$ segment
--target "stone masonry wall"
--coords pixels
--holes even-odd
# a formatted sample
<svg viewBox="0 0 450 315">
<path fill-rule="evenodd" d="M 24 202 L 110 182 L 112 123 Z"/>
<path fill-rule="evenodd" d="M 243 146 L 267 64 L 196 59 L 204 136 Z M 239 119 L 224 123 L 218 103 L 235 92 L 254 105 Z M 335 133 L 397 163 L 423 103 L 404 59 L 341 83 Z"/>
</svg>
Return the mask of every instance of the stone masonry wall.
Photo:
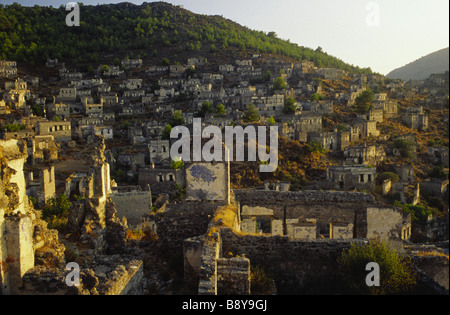
<svg viewBox="0 0 450 315">
<path fill-rule="evenodd" d="M 374 197 L 365 193 L 361 193 L 334 191 L 312 191 L 290 192 L 262 191 L 250 191 L 238 190 L 233 192 L 241 207 L 248 206 L 252 207 L 263 206 L 269 209 L 273 210 L 273 219 L 282 221 L 285 226 L 288 220 L 294 219 L 304 221 L 308 219 L 316 219 L 319 234 L 329 234 L 329 227 L 331 222 L 344 222 L 348 224 L 354 224 L 353 238 L 365 238 L 367 233 L 367 220 L 366 211 L 367 207 L 374 204 Z M 286 229 L 283 234 L 287 235 Z"/>
<path fill-rule="evenodd" d="M 244 256 L 250 259 L 251 266 L 260 266 L 273 277 L 279 294 L 331 294 L 339 292 L 339 287 L 343 276 L 339 273 L 337 260 L 343 250 L 349 248 L 351 242 L 362 242 L 362 240 L 334 240 L 292 241 L 287 237 L 274 236 L 270 237 L 260 236 L 242 236 L 235 234 L 231 229 L 225 228 L 221 230 L 222 252 L 234 255 Z"/>
</svg>

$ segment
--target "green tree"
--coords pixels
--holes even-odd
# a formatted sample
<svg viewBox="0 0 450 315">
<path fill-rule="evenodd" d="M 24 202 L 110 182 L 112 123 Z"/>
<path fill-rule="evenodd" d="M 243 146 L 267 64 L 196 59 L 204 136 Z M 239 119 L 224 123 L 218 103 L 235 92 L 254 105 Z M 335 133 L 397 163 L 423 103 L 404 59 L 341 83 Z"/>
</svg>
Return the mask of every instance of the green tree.
<svg viewBox="0 0 450 315">
<path fill-rule="evenodd" d="M 226 109 L 224 105 L 220 103 L 216 105 L 215 112 L 221 117 L 225 117 L 227 113 Z"/>
<path fill-rule="evenodd" d="M 166 125 L 162 130 L 161 135 L 162 139 L 166 140 L 170 139 L 170 135 L 173 128 L 170 124 Z"/>
<path fill-rule="evenodd" d="M 322 143 L 318 140 L 313 140 L 308 143 L 308 151 L 311 153 L 325 153 L 326 151 L 324 148 Z"/>
<path fill-rule="evenodd" d="M 430 171 L 429 176 L 429 177 L 439 179 L 446 179 L 448 178 L 448 174 L 444 171 L 444 165 L 439 165 L 441 166 L 436 166 Z"/>
<path fill-rule="evenodd" d="M 182 112 L 179 110 L 176 110 L 172 116 L 170 123 L 171 126 L 174 127 L 178 126 L 183 125 L 185 124 L 185 120 L 182 116 Z"/>
<path fill-rule="evenodd" d="M 271 116 L 268 120 L 267 118 L 267 123 L 270 125 L 275 125 L 276 123 L 276 122 L 273 116 Z"/>
<path fill-rule="evenodd" d="M 367 112 L 370 108 L 374 98 L 374 93 L 370 90 L 368 89 L 355 99 L 355 103 L 354 107 L 357 112 L 362 114 Z"/>
<path fill-rule="evenodd" d="M 180 169 L 184 167 L 185 165 L 186 164 L 182 161 L 173 161 L 172 159 L 171 165 L 171 169 Z"/>
<path fill-rule="evenodd" d="M 273 87 L 274 90 L 283 90 L 288 88 L 288 85 L 283 78 L 284 77 L 280 77 L 282 76 L 278 77 L 274 80 Z"/>
<path fill-rule="evenodd" d="M 407 158 L 412 158 L 414 154 L 413 153 L 413 146 L 411 143 L 404 139 L 396 139 L 395 141 L 394 139 L 393 146 L 394 148 L 398 149 L 402 157 Z"/>
<path fill-rule="evenodd" d="M 427 207 L 420 205 L 403 204 L 399 201 L 395 201 L 394 203 L 394 207 L 398 207 L 398 208 L 402 209 L 403 212 L 411 214 L 411 216 L 412 222 L 417 223 L 421 225 L 426 225 L 428 221 L 429 216 L 433 215 L 432 211 Z"/>
<path fill-rule="evenodd" d="M 72 206 L 72 204 L 64 193 L 54 198 L 48 199 L 42 209 L 42 217 L 48 224 L 49 228 L 61 230 L 66 226 L 70 209 Z"/>
<path fill-rule="evenodd" d="M 315 102 L 317 102 L 321 100 L 324 100 L 324 96 L 318 93 L 314 93 L 310 98 L 310 101 Z"/>
<path fill-rule="evenodd" d="M 205 117 L 206 114 L 211 113 L 213 112 L 213 108 L 210 102 L 208 101 L 204 101 L 206 102 L 203 102 L 198 113 L 197 114 L 198 117 Z"/>
<path fill-rule="evenodd" d="M 288 114 L 295 114 L 295 113 L 297 110 L 297 104 L 294 98 L 290 97 L 286 99 L 285 104 L 283 109 L 283 113 Z"/>
<path fill-rule="evenodd" d="M 110 70 L 108 65 L 102 65 L 101 68 L 101 72 L 102 76 L 105 72 L 109 72 L 109 70 Z"/>
<path fill-rule="evenodd" d="M 243 114 L 242 119 L 245 123 L 258 122 L 260 119 L 260 115 L 258 109 L 251 103 L 246 106 L 246 109 Z"/>
<path fill-rule="evenodd" d="M 385 243 L 380 241 L 371 241 L 367 244 L 361 244 L 352 243 L 348 250 L 344 250 L 339 259 L 338 258 L 339 269 L 343 276 L 347 285 L 351 292 L 355 294 L 376 295 L 407 294 L 412 292 L 416 286 L 417 282 L 416 276 L 410 261 L 406 257 L 402 257 L 400 254 Z M 380 286 L 367 287 L 366 280 L 368 273 L 366 266 L 370 263 L 377 263 L 380 268 Z"/>
</svg>

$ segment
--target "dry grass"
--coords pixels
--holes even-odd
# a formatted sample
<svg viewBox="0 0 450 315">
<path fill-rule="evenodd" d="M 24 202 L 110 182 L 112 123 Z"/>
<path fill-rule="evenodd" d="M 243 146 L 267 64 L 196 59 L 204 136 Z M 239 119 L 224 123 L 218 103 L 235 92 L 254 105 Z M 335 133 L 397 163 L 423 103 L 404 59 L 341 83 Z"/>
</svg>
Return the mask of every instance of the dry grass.
<svg viewBox="0 0 450 315">
<path fill-rule="evenodd" d="M 416 254 L 416 255 L 420 257 L 445 257 L 448 261 L 449 259 L 449 255 L 446 254 L 433 251 L 434 252 L 422 251 L 421 251 Z"/>
<path fill-rule="evenodd" d="M 208 234 L 211 236 L 213 234 L 219 231 L 221 228 L 225 227 L 232 228 L 233 230 L 236 220 L 238 208 L 234 205 L 226 205 L 221 207 L 216 210 L 215 215 L 212 221 L 212 225 Z"/>
</svg>

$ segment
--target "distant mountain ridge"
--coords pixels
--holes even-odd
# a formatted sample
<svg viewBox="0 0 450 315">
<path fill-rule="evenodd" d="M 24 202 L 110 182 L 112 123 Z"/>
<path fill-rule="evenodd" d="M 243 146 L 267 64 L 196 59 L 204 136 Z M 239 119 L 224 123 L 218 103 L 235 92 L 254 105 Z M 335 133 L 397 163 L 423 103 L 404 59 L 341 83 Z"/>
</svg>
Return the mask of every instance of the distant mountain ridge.
<svg viewBox="0 0 450 315">
<path fill-rule="evenodd" d="M 428 78 L 432 74 L 439 73 L 443 73 L 449 70 L 449 48 L 447 47 L 423 57 L 411 63 L 400 68 L 393 70 L 386 76 L 393 79 L 401 79 L 405 81 L 414 80 L 423 80 Z"/>
</svg>

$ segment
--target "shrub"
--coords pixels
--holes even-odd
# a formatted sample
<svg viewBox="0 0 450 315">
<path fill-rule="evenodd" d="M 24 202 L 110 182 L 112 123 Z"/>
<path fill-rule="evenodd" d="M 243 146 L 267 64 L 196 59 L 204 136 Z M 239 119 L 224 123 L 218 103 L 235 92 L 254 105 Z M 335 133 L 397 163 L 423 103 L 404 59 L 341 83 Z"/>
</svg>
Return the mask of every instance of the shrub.
<svg viewBox="0 0 450 315">
<path fill-rule="evenodd" d="M 405 158 L 412 158 L 413 156 L 413 145 L 409 142 L 407 140 L 401 139 L 396 139 L 393 143 L 394 148 L 397 148 L 400 152 L 401 156 Z"/>
<path fill-rule="evenodd" d="M 257 108 L 252 104 L 248 104 L 242 118 L 245 123 L 258 122 L 259 122 L 260 118 L 260 116 Z"/>
<path fill-rule="evenodd" d="M 325 153 L 326 151 L 321 143 L 317 140 L 313 140 L 308 143 L 308 151 L 311 153 Z"/>
<path fill-rule="evenodd" d="M 398 182 L 399 180 L 399 176 L 396 174 L 392 172 L 384 172 L 379 175 L 378 176 L 377 178 L 380 184 L 384 182 L 385 180 L 389 179 L 393 182 Z"/>
<path fill-rule="evenodd" d="M 341 256 L 338 260 L 340 270 L 343 274 L 347 285 L 353 293 L 357 294 L 382 295 L 407 294 L 416 288 L 417 280 L 410 261 L 404 257 L 400 256 L 398 252 L 389 247 L 386 243 L 379 241 L 372 241 L 367 244 L 358 244 L 352 243 L 348 250 L 344 250 Z M 376 262 L 380 267 L 380 286 L 367 287 L 366 278 L 369 272 L 365 270 L 368 263 Z"/>
<path fill-rule="evenodd" d="M 252 266 L 251 271 L 250 277 L 251 283 L 251 293 L 254 295 L 265 295 L 272 294 L 272 290 L 273 280 L 269 277 L 267 273 L 262 267 L 258 266 Z"/>
<path fill-rule="evenodd" d="M 49 199 L 45 204 L 42 209 L 42 215 L 43 219 L 47 222 L 50 229 L 56 229 L 62 231 L 66 227 L 68 219 L 69 211 L 72 205 L 72 204 L 64 193 L 54 198 Z"/>
<path fill-rule="evenodd" d="M 421 205 L 401 204 L 403 203 L 399 202 L 400 201 L 395 201 L 393 206 L 400 208 L 406 213 L 410 213 L 411 215 L 412 222 L 424 225 L 428 222 L 428 217 L 433 215 L 433 214 L 429 208 Z"/>
</svg>

